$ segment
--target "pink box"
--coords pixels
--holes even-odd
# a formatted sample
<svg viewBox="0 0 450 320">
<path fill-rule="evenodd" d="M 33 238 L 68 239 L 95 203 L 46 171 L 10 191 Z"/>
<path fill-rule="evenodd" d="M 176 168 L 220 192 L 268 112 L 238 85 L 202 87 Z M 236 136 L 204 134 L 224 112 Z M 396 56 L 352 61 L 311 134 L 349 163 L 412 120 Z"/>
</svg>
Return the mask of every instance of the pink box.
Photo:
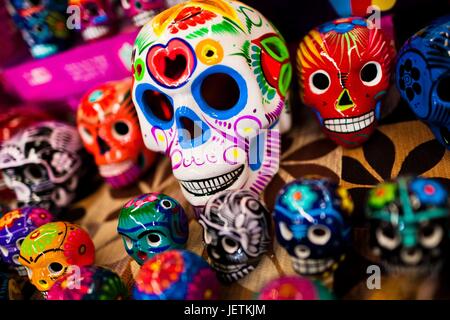
<svg viewBox="0 0 450 320">
<path fill-rule="evenodd" d="M 80 97 L 88 90 L 98 84 L 109 81 L 122 79 L 131 75 L 131 59 L 132 49 L 138 30 L 133 30 L 102 40 L 91 43 L 86 43 L 53 56 L 38 60 L 30 60 L 22 64 L 4 69 L 2 76 L 6 89 L 25 101 L 42 102 L 66 102 L 73 110 L 77 107 Z"/>
</svg>

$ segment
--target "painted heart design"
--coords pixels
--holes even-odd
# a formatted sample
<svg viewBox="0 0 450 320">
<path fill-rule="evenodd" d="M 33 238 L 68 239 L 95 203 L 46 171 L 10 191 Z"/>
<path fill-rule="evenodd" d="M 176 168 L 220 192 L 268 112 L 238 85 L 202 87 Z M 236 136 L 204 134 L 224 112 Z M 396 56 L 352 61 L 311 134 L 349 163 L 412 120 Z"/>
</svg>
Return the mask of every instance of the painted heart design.
<svg viewBox="0 0 450 320">
<path fill-rule="evenodd" d="M 194 72 L 196 65 L 196 59 L 193 48 L 188 43 L 181 39 L 176 38 L 169 41 L 166 46 L 159 44 L 154 46 L 148 51 L 147 58 L 147 68 L 152 78 L 159 84 L 164 87 L 173 88 L 177 88 L 183 86 L 188 80 Z"/>
</svg>

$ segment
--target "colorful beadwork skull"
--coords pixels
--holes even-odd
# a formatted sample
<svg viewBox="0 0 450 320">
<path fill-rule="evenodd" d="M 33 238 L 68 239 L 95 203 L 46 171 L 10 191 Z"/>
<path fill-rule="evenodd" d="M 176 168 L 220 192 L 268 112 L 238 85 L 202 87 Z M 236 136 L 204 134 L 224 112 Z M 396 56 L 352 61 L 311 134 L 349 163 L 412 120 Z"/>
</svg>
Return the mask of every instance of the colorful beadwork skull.
<svg viewBox="0 0 450 320">
<path fill-rule="evenodd" d="M 373 132 L 381 112 L 381 100 L 388 90 L 395 53 L 394 48 L 381 29 L 377 29 L 366 20 L 359 18 L 344 18 L 320 26 L 314 29 L 304 38 L 299 47 L 297 58 L 302 100 L 305 104 L 313 109 L 324 132 L 333 141 L 346 147 L 354 147 L 358 146 L 367 140 Z"/>
<path fill-rule="evenodd" d="M 18 260 L 21 244 L 27 235 L 42 225 L 43 225 L 52 221 L 53 217 L 47 210 L 36 207 L 21 207 L 23 208 L 16 209 L 4 214 L 0 219 L 0 259 L 11 267 L 16 269 L 22 275 L 26 275 L 26 272 Z"/>
<path fill-rule="evenodd" d="M 309 180 L 305 179 L 295 181 L 288 184 L 281 190 L 277 198 L 273 215 L 276 227 L 276 234 L 278 242 L 284 247 L 292 258 L 294 271 L 302 275 L 322 275 L 335 270 L 345 254 L 350 238 L 350 228 L 347 217 L 353 210 L 353 203 L 346 190 L 327 180 Z"/>
<path fill-rule="evenodd" d="M 42 58 L 56 53 L 67 47 L 69 38 L 69 32 L 66 26 L 66 13 L 68 0 L 7 0 L 7 8 L 16 24 L 21 31 L 24 39 L 27 43 L 31 50 L 31 54 L 36 58 Z"/>
<path fill-rule="evenodd" d="M 56 281 L 48 292 L 47 300 L 125 300 L 129 295 L 128 291 L 121 279 L 116 273 L 106 268 L 95 266 L 84 266 L 79 268 L 74 268 Z"/>
<path fill-rule="evenodd" d="M 95 258 L 95 247 L 88 233 L 77 225 L 71 223 L 58 221 L 45 224 L 29 234 L 22 243 L 19 257 L 19 261 L 27 270 L 30 281 L 39 291 L 44 292 L 48 291 L 57 279 L 66 273 L 71 266 L 80 266 L 93 265 Z"/>
<path fill-rule="evenodd" d="M 86 155 L 82 148 L 82 144 L 76 129 L 69 125 L 52 121 L 37 123 L 18 133 L 11 139 L 3 143 L 0 153 L 0 165 L 6 185 L 15 191 L 19 206 L 26 205 L 35 205 L 54 212 L 59 208 L 65 207 L 74 199 L 79 182 L 90 162 L 84 162 L 83 169 L 81 165 Z"/>
<path fill-rule="evenodd" d="M 432 25 L 423 29 L 406 42 L 399 54 L 399 58 L 397 64 L 397 86 L 402 96 L 416 115 L 428 124 L 438 141 L 450 150 L 450 16 L 449 16 Z"/>
<path fill-rule="evenodd" d="M 264 253 L 269 249 L 270 241 L 270 215 L 266 208 L 259 201 L 257 195 L 250 191 L 246 190 L 238 190 L 234 191 L 226 190 L 215 195 L 208 201 L 202 214 L 199 221 L 204 230 L 203 237 L 206 248 L 212 267 L 217 271 L 219 278 L 225 282 L 231 282 L 236 281 L 244 277 L 256 267 L 260 261 Z"/>
<path fill-rule="evenodd" d="M 135 300 L 214 300 L 218 299 L 219 291 L 219 283 L 214 272 L 204 260 L 199 256 L 189 251 L 183 250 L 171 250 L 159 254 L 148 260 L 141 268 L 136 278 L 136 283 L 132 293 Z"/>
<path fill-rule="evenodd" d="M 50 120 L 50 116 L 46 113 L 38 109 L 34 106 L 30 105 L 25 105 L 21 106 L 15 106 L 4 111 L 0 114 L 0 128 L 3 128 L 0 131 L 0 144 L 14 136 L 15 134 L 33 124 L 41 121 Z M 0 173 L 0 199 L 7 199 L 12 198 L 11 192 L 4 183 L 1 172 Z"/>
<path fill-rule="evenodd" d="M 379 257 L 389 273 L 411 273 L 422 274 L 437 270 L 441 265 L 442 260 L 448 249 L 449 241 L 450 221 L 449 200 L 448 193 L 440 183 L 432 179 L 417 177 L 401 177 L 396 180 L 380 184 L 370 191 L 367 206 L 366 214 L 370 228 L 370 244 L 374 255 Z"/>
<path fill-rule="evenodd" d="M 152 258 L 155 254 L 172 249 L 180 249 L 184 248 L 188 237 L 188 219 L 181 205 L 174 199 L 163 194 L 155 193 L 150 193 L 138 196 L 127 202 L 121 210 L 117 229 L 122 238 L 127 253 L 141 265 L 149 258 Z"/>
<path fill-rule="evenodd" d="M 278 170 L 280 146 L 279 118 L 284 109 L 292 72 L 288 50 L 282 37 L 268 21 L 255 10 L 237 1 L 215 0 L 194 0 L 179 4 L 161 13 L 143 27 L 136 40 L 133 55 L 134 82 L 133 100 L 137 109 L 145 144 L 151 150 L 163 152 L 171 158 L 173 173 L 181 185 L 184 195 L 193 206 L 203 206 L 211 195 L 227 189 L 249 189 L 259 194 Z"/>
<path fill-rule="evenodd" d="M 134 24 L 137 26 L 142 26 L 157 14 L 165 8 L 165 0 L 121 0 L 121 4 L 126 16 L 132 19 Z"/>
<path fill-rule="evenodd" d="M 114 188 L 120 188 L 135 183 L 154 161 L 155 154 L 145 148 L 142 138 L 136 113 L 131 98 L 131 78 L 120 81 L 108 82 L 92 89 L 84 96 L 78 108 L 77 119 L 78 130 L 85 147 L 94 157 L 102 177 Z"/>
<path fill-rule="evenodd" d="M 272 280 L 263 287 L 258 296 L 258 300 L 333 300 L 335 299 L 333 295 L 323 284 L 316 280 L 312 280 L 296 276 L 285 276 Z"/>
<path fill-rule="evenodd" d="M 108 36 L 116 31 L 117 18 L 111 2 L 110 0 L 69 0 L 69 4 L 75 6 L 79 7 L 81 18 L 81 36 L 86 41 L 90 41 L 102 38 Z"/>
</svg>

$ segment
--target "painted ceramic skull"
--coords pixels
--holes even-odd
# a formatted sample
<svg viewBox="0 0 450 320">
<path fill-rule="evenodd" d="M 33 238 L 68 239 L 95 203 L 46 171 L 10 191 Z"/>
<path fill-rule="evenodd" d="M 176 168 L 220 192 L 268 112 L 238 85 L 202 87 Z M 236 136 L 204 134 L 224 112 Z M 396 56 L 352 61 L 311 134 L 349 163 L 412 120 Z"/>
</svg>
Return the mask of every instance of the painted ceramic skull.
<svg viewBox="0 0 450 320">
<path fill-rule="evenodd" d="M 69 31 L 66 27 L 66 13 L 68 0 L 7 0 L 7 8 L 14 20 L 16 24 L 21 31 L 24 39 L 27 43 L 31 50 L 31 54 L 36 58 L 42 58 L 57 53 L 68 46 Z"/>
<path fill-rule="evenodd" d="M 327 180 L 308 180 L 297 180 L 286 185 L 280 192 L 277 198 L 273 215 L 276 226 L 276 234 L 278 242 L 284 247 L 292 258 L 294 271 L 302 275 L 325 275 L 338 267 L 338 263 L 343 259 L 350 239 L 350 229 L 347 217 L 353 210 L 353 203 L 346 190 Z"/>
<path fill-rule="evenodd" d="M 117 20 L 116 15 L 112 5 L 111 0 L 69 0 L 70 5 L 79 6 L 81 17 L 81 36 L 85 41 L 89 41 L 105 37 L 116 31 L 115 24 L 116 26 Z"/>
<path fill-rule="evenodd" d="M 370 229 L 370 244 L 374 255 L 379 257 L 389 273 L 423 274 L 437 270 L 441 265 L 444 256 L 448 250 L 450 225 L 449 199 L 447 190 L 436 180 L 418 177 L 401 177 L 396 180 L 380 184 L 370 191 L 366 213 Z"/>
<path fill-rule="evenodd" d="M 142 138 L 136 113 L 131 98 L 131 78 L 120 81 L 108 82 L 92 89 L 84 96 L 78 108 L 77 119 L 78 130 L 85 147 L 94 157 L 102 177 L 114 188 L 120 188 L 135 183 L 154 161 L 155 154 L 145 148 Z"/>
<path fill-rule="evenodd" d="M 270 215 L 267 210 L 259 201 L 257 195 L 247 190 L 239 190 L 233 191 L 227 190 L 214 195 L 207 203 L 199 221 L 204 230 L 204 234 L 203 238 L 212 267 L 217 271 L 219 278 L 225 282 L 232 282 L 241 279 L 254 269 L 260 261 L 264 253 L 269 249 L 270 241 Z"/>
<path fill-rule="evenodd" d="M 165 0 L 121 0 L 121 4 L 127 17 L 132 19 L 136 26 L 142 26 L 157 14 L 165 8 Z"/>
<path fill-rule="evenodd" d="M 127 202 L 121 210 L 117 229 L 122 238 L 127 253 L 141 265 L 148 259 L 159 253 L 172 249 L 180 249 L 184 248 L 188 237 L 188 219 L 181 205 L 174 199 L 163 194 L 155 193 L 151 193 L 138 196 Z"/>
<path fill-rule="evenodd" d="M 39 291 L 44 292 L 48 291 L 57 279 L 64 275 L 69 270 L 71 266 L 80 266 L 93 265 L 95 258 L 95 247 L 88 233 L 77 225 L 71 223 L 59 221 L 45 224 L 29 234 L 22 243 L 19 257 L 19 261 L 27 270 L 30 281 Z"/>
<path fill-rule="evenodd" d="M 444 145 L 447 149 L 450 149 L 450 16 L 440 20 L 434 24 L 420 31 L 410 39 L 406 43 L 400 51 L 397 66 L 397 86 L 402 96 L 408 103 L 413 112 L 421 119 L 427 123 L 440 143 Z"/>
<path fill-rule="evenodd" d="M 3 109 L 0 115 L 0 128 L 2 128 L 0 131 L 0 144 L 9 139 L 13 137 L 15 134 L 33 124 L 42 121 L 49 120 L 50 116 L 44 112 L 40 111 L 39 109 L 34 106 L 30 105 L 24 105 L 22 106 L 15 106 L 4 111 Z M 2 175 L 0 171 L 0 199 L 9 199 L 13 197 L 13 194 L 11 194 L 11 190 L 8 189 L 3 180 Z"/>
<path fill-rule="evenodd" d="M 187 250 L 171 250 L 159 254 L 148 260 L 141 268 L 136 278 L 136 283 L 133 290 L 133 299 L 138 300 L 216 300 L 219 295 L 220 286 L 214 272 L 203 258 Z"/>
<path fill-rule="evenodd" d="M 328 288 L 323 285 L 320 281 L 314 280 L 297 276 L 282 276 L 282 277 L 272 280 L 262 288 L 258 296 L 258 300 L 334 300 L 335 298 Z"/>
<path fill-rule="evenodd" d="M 80 179 L 83 175 L 84 169 L 80 166 L 85 155 L 76 128 L 60 122 L 48 121 L 31 126 L 17 134 L 3 144 L 0 150 L 0 165 L 6 185 L 15 191 L 19 206 L 26 205 L 35 205 L 49 210 L 53 212 L 57 209 L 67 206 L 74 199 Z M 85 161 L 85 167 L 89 164 Z"/>
<path fill-rule="evenodd" d="M 284 108 L 292 73 L 288 50 L 282 37 L 266 19 L 253 9 L 239 2 L 222 0 L 197 0 L 182 3 L 163 12 L 143 27 L 136 40 L 133 55 L 134 82 L 133 99 L 138 113 L 145 144 L 151 150 L 163 152 L 171 158 L 173 173 L 180 183 L 185 196 L 193 206 L 203 206 L 211 195 L 226 189 L 249 189 L 259 194 L 278 170 L 280 146 L 279 119 Z"/>
<path fill-rule="evenodd" d="M 305 104 L 313 109 L 324 132 L 329 138 L 345 147 L 354 147 L 358 146 L 367 140 L 373 132 L 381 113 L 381 99 L 387 92 L 390 81 L 391 70 L 395 55 L 394 48 L 380 29 L 375 28 L 366 20 L 359 18 L 344 18 L 320 26 L 314 29 L 304 38 L 299 47 L 297 58 L 302 100 Z"/>
<path fill-rule="evenodd" d="M 72 272 L 68 272 L 54 283 L 48 293 L 47 300 L 123 300 L 129 297 L 128 290 L 118 274 L 106 268 L 95 266 L 85 266 L 78 269 L 73 268 Z"/>
<path fill-rule="evenodd" d="M 18 260 L 21 244 L 27 235 L 42 225 L 43 225 L 52 221 L 53 217 L 47 210 L 36 207 L 24 207 L 5 213 L 0 219 L 0 261 L 2 261 L 11 267 L 16 269 L 22 275 L 26 275 L 26 272 Z"/>
</svg>

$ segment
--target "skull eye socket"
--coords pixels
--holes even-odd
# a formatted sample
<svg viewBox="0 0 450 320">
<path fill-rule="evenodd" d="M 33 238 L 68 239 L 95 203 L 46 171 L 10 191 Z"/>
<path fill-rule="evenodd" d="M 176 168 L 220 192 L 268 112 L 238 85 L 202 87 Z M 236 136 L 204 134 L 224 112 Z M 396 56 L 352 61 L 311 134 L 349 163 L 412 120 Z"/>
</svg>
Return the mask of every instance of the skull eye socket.
<svg viewBox="0 0 450 320">
<path fill-rule="evenodd" d="M 201 94 L 203 99 L 208 106 L 216 110 L 223 111 L 229 110 L 234 107 L 237 103 L 239 99 L 240 95 L 240 90 L 238 85 L 234 79 L 229 75 L 225 73 L 214 73 L 205 77 L 201 85 Z"/>
<path fill-rule="evenodd" d="M 60 273 L 63 269 L 63 265 L 57 262 L 52 262 L 48 267 L 49 272 L 53 274 L 56 274 Z"/>
<path fill-rule="evenodd" d="M 137 91 L 136 96 L 138 100 L 138 104 L 142 109 L 148 120 L 155 126 L 159 126 L 163 129 L 169 129 L 172 124 L 174 116 L 174 108 L 172 103 L 170 99 L 164 94 L 160 92 L 153 90 L 147 89 L 139 90 L 139 88 L 144 88 L 145 84 L 144 86 L 138 87 Z"/>
<path fill-rule="evenodd" d="M 46 173 L 44 168 L 41 166 L 37 164 L 31 164 L 27 166 L 24 171 L 25 177 L 33 181 L 37 181 L 41 180 L 45 177 Z"/>
<path fill-rule="evenodd" d="M 376 233 L 376 238 L 379 245 L 387 249 L 392 250 L 396 248 L 400 243 L 400 237 L 392 224 L 387 224 L 377 228 Z"/>
<path fill-rule="evenodd" d="M 160 235 L 156 233 L 149 233 L 146 238 L 147 244 L 151 247 L 157 247 L 161 245 L 162 240 Z"/>
<path fill-rule="evenodd" d="M 91 2 L 86 4 L 86 9 L 89 15 L 93 17 L 98 16 L 99 14 L 99 10 L 98 6 L 94 3 Z"/>
<path fill-rule="evenodd" d="M 234 240 L 228 237 L 224 237 L 223 239 L 222 237 L 222 246 L 225 252 L 229 254 L 233 254 L 234 253 L 238 250 L 239 246 L 239 244 Z"/>
<path fill-rule="evenodd" d="M 313 244 L 320 245 L 325 245 L 330 240 L 331 236 L 331 232 L 329 228 L 327 226 L 323 225 L 313 225 L 315 226 L 311 226 L 308 230 L 308 238 Z"/>
<path fill-rule="evenodd" d="M 79 128 L 79 132 L 81 137 L 85 143 L 90 145 L 91 144 L 95 141 L 94 140 L 92 133 L 91 134 L 90 130 L 83 126 L 80 126 Z"/>
<path fill-rule="evenodd" d="M 437 94 L 439 98 L 440 99 L 445 102 L 450 102 L 450 89 L 449 91 L 450 85 L 450 75 L 440 79 L 438 82 L 437 87 Z"/>
<path fill-rule="evenodd" d="M 293 234 L 288 227 L 285 222 L 281 222 L 280 221 L 279 226 L 280 233 L 284 240 L 288 241 L 292 240 L 293 236 Z"/>
<path fill-rule="evenodd" d="M 162 200 L 160 203 L 161 207 L 167 210 L 172 208 L 173 206 L 172 202 L 166 199 Z"/>
<path fill-rule="evenodd" d="M 380 63 L 379 63 L 375 61 L 372 61 L 368 62 L 361 68 L 360 73 L 360 78 L 364 85 L 369 86 L 374 86 L 380 83 L 382 76 L 382 71 Z"/>
<path fill-rule="evenodd" d="M 310 75 L 309 82 L 309 83 L 311 91 L 315 94 L 322 94 L 327 91 L 330 86 L 331 82 L 331 80 L 329 74 L 324 70 L 319 70 Z"/>
<path fill-rule="evenodd" d="M 420 238 L 420 243 L 426 248 L 432 249 L 438 246 L 442 240 L 443 236 L 443 228 L 435 224 L 426 224 L 426 225 L 421 226 L 419 240 Z"/>
<path fill-rule="evenodd" d="M 120 120 L 120 121 L 115 122 L 112 128 L 112 133 L 115 138 L 121 140 L 119 139 L 123 139 L 129 136 L 130 131 L 130 127 L 129 124 L 124 121 Z"/>
</svg>

